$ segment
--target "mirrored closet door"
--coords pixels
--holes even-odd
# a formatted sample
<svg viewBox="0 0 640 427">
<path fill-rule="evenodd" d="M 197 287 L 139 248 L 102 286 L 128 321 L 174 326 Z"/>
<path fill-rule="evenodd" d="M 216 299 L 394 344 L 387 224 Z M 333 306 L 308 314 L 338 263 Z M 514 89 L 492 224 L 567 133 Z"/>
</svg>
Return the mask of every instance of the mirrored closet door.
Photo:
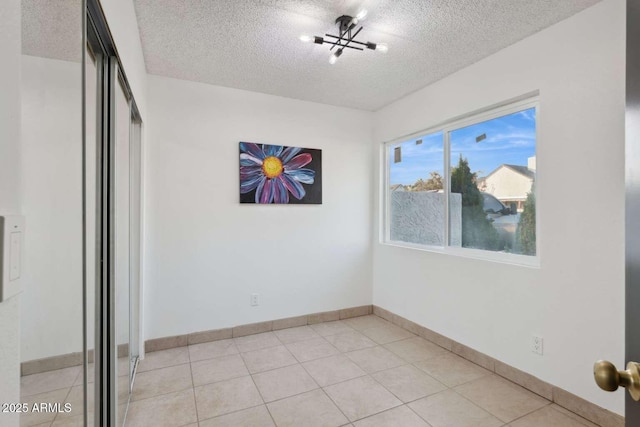
<svg viewBox="0 0 640 427">
<path fill-rule="evenodd" d="M 21 414 L 20 425 L 125 425 L 140 347 L 141 202 L 142 122 L 98 0 L 68 0 L 62 1 L 22 0 L 22 129 L 22 182 L 23 210 L 26 220 L 21 332 L 21 400 L 29 405 L 29 411 Z M 35 403 L 47 406 L 45 411 L 30 410 Z"/>
</svg>

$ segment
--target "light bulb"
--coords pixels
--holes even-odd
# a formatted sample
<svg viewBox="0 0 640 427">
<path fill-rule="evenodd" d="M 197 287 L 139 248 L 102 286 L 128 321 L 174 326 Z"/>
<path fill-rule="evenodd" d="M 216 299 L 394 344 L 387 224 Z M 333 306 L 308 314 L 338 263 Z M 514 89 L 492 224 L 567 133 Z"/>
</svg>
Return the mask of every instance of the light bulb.
<svg viewBox="0 0 640 427">
<path fill-rule="evenodd" d="M 311 37 L 307 35 L 301 35 L 299 38 L 301 41 L 306 43 L 312 41 L 312 37 Z"/>
<path fill-rule="evenodd" d="M 364 20 L 368 13 L 369 12 L 365 9 L 363 9 L 356 15 L 356 19 L 359 21 Z"/>
<path fill-rule="evenodd" d="M 388 47 L 386 44 L 382 43 L 378 43 L 377 45 L 376 43 L 376 51 L 379 51 L 383 53 L 387 53 L 388 51 Z"/>
<path fill-rule="evenodd" d="M 329 63 L 332 65 L 336 63 L 338 58 L 335 54 L 332 54 L 329 59 Z"/>
</svg>

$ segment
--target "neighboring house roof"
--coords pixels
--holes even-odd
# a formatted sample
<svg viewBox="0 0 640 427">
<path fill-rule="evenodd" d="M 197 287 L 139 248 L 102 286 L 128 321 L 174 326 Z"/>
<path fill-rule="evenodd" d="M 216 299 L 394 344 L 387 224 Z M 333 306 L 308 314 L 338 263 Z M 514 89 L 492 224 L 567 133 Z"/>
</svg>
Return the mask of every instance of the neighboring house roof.
<svg viewBox="0 0 640 427">
<path fill-rule="evenodd" d="M 401 184 L 394 184 L 396 185 L 391 185 L 390 190 L 393 191 L 404 191 L 404 186 Z"/>
<path fill-rule="evenodd" d="M 527 166 L 515 165 L 504 164 L 503 166 L 507 167 L 529 178 L 534 179 L 535 177 L 535 171 L 531 170 Z"/>
<path fill-rule="evenodd" d="M 478 184 L 484 181 L 500 169 L 504 167 L 510 169 L 515 172 L 520 174 L 530 179 L 535 179 L 535 171 L 531 170 L 526 166 L 518 165 L 502 164 L 493 171 L 486 176 L 478 179 Z"/>
</svg>

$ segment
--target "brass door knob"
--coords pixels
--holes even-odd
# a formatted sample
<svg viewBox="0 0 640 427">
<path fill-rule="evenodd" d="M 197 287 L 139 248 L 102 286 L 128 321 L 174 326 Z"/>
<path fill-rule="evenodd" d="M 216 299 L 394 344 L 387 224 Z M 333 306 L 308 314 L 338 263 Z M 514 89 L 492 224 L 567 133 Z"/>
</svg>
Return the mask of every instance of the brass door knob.
<svg viewBox="0 0 640 427">
<path fill-rule="evenodd" d="M 620 370 L 619 372 L 611 362 L 601 360 L 594 363 L 594 375 L 597 385 L 602 389 L 606 391 L 615 391 L 621 386 L 627 388 L 628 392 L 635 401 L 640 401 L 640 364 L 633 362 L 627 363 L 627 370 Z"/>
</svg>

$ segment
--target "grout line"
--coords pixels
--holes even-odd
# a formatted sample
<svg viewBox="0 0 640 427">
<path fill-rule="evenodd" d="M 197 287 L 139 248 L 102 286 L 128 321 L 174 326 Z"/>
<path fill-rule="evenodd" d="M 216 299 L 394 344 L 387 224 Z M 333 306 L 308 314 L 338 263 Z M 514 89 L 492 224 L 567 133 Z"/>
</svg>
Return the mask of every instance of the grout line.
<svg viewBox="0 0 640 427">
<path fill-rule="evenodd" d="M 505 423 L 505 425 L 519 420 L 531 414 L 547 407 L 551 405 L 552 403 L 553 402 L 549 402 L 549 403 L 541 407 L 526 413 L 512 420 Z M 497 418 L 498 417 L 493 414 L 491 415 L 493 415 Z"/>
<path fill-rule="evenodd" d="M 152 399 L 163 396 L 168 396 L 166 395 L 174 394 L 186 391 L 193 387 L 188 387 L 177 390 L 170 391 L 168 392 L 164 392 L 151 396 L 140 399 L 137 399 L 133 400 L 133 394 L 131 395 L 131 399 L 130 403 L 132 404 L 134 403 L 146 401 Z"/>
<path fill-rule="evenodd" d="M 191 359 L 191 355 L 189 350 L 189 346 L 187 346 L 187 356 L 189 360 L 189 366 L 192 385 L 191 389 L 194 402 L 195 411 L 196 419 L 196 423 L 199 423 L 198 405 L 195 390 L 195 382 L 193 376 L 193 371 Z"/>
<path fill-rule="evenodd" d="M 266 406 L 265 402 L 261 404 L 250 406 L 245 408 L 232 411 L 212 417 L 201 420 L 199 418 L 197 422 L 198 423 L 215 419 L 229 415 L 234 414 L 251 409 L 258 408 L 256 407 Z"/>
</svg>

